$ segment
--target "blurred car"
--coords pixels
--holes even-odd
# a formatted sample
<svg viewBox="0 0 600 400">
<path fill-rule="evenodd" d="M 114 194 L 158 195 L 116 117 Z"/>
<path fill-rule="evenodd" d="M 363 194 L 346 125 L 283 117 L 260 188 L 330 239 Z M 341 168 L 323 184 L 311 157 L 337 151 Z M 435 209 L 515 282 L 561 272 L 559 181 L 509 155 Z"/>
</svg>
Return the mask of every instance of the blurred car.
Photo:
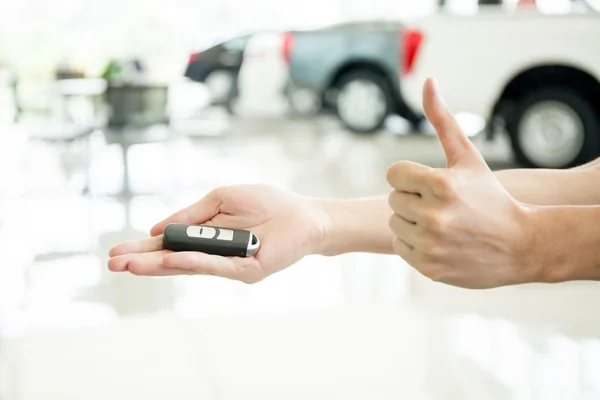
<svg viewBox="0 0 600 400">
<path fill-rule="evenodd" d="M 472 15 L 462 16 L 442 14 L 426 18 L 415 24 L 418 29 L 409 31 L 414 50 L 408 57 L 415 57 L 402 78 L 402 91 L 409 104 L 416 108 L 421 104 L 423 82 L 430 76 L 437 78 L 446 101 L 455 112 L 464 112 L 484 117 L 487 123 L 487 134 L 490 139 L 501 132 L 508 132 L 517 161 L 523 166 L 553 168 L 566 168 L 582 164 L 600 155 L 600 50 L 597 39 L 600 35 L 600 15 L 595 12 L 547 15 L 534 8 L 518 8 L 511 15 L 497 6 Z"/>
<path fill-rule="evenodd" d="M 238 89 L 235 105 L 239 112 L 266 115 L 282 115 L 287 113 L 289 109 L 289 104 L 284 92 L 285 87 L 288 81 L 288 66 L 281 51 L 285 38 L 280 32 L 264 32 L 255 34 L 249 39 L 243 55 L 243 62 L 239 72 Z"/>
<path fill-rule="evenodd" d="M 203 51 L 191 54 L 184 75 L 193 81 L 205 84 L 208 88 L 211 95 L 212 103 L 216 105 L 224 105 L 229 106 L 232 99 L 237 96 L 237 82 L 238 76 L 243 60 L 245 48 L 252 35 L 243 35 L 222 42 Z"/>
<path fill-rule="evenodd" d="M 398 113 L 409 121 L 416 129 L 422 120 L 421 115 L 414 113 L 405 103 L 401 96 L 399 76 L 402 70 L 407 68 L 406 61 L 411 59 L 411 38 L 404 35 L 403 23 L 391 21 L 364 21 L 339 24 L 312 31 L 295 31 L 286 33 L 283 42 L 283 57 L 289 65 L 289 82 L 286 88 L 286 93 L 293 108 L 301 112 L 314 112 L 323 109 L 335 109 L 342 123 L 352 131 L 362 133 L 371 133 L 381 128 L 388 116 L 393 113 Z"/>
</svg>

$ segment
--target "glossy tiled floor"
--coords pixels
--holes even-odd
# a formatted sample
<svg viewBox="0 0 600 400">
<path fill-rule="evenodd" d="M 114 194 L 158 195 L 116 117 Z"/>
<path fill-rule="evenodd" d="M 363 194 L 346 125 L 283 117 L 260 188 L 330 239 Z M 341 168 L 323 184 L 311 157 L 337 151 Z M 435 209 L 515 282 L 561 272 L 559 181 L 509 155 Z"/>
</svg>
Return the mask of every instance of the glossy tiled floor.
<svg viewBox="0 0 600 400">
<path fill-rule="evenodd" d="M 594 304 L 600 304 L 600 287 L 590 283 L 547 288 L 536 286 L 488 292 L 465 292 L 430 284 L 414 277 L 399 258 L 358 254 L 335 258 L 311 257 L 253 287 L 208 277 L 142 278 L 109 273 L 105 268 L 107 248 L 123 240 L 144 236 L 153 223 L 217 186 L 236 183 L 267 182 L 311 196 L 344 197 L 386 194 L 385 170 L 392 161 L 407 158 L 437 166 L 445 164 L 439 146 L 431 137 L 405 137 L 383 134 L 373 138 L 348 135 L 327 118 L 312 121 L 245 118 L 230 123 L 210 114 L 196 124 L 178 125 L 169 134 L 159 130 L 150 135 L 106 136 L 98 131 L 87 141 L 60 145 L 26 140 L 22 130 L 11 127 L 0 133 L 0 188 L 0 329 L 0 400 L 77 399 L 345 399 L 517 399 L 530 400 L 600 399 L 600 339 L 600 322 Z M 505 143 L 479 144 L 493 168 L 510 167 Z M 129 150 L 124 164 L 124 142 Z M 125 174 L 130 184 L 122 185 Z"/>
</svg>

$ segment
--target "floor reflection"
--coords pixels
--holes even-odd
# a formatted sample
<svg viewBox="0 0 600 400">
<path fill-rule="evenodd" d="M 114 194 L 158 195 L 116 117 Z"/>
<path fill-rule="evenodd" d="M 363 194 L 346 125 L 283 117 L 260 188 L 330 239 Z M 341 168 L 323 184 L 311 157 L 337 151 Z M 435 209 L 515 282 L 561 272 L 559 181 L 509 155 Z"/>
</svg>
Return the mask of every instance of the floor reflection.
<svg viewBox="0 0 600 400">
<path fill-rule="evenodd" d="M 409 306 L 413 287 L 409 269 L 396 257 L 355 254 L 334 258 L 310 257 L 254 286 L 208 277 L 145 278 L 110 273 L 106 268 L 108 248 L 121 241 L 147 236 L 151 225 L 176 210 L 193 202 L 218 185 L 265 182 L 311 196 L 352 197 L 386 193 L 385 171 L 393 161 L 404 158 L 443 167 L 440 146 L 430 137 L 402 137 L 391 135 L 358 138 L 341 131 L 330 119 L 310 121 L 238 120 L 224 130 L 220 124 L 188 125 L 148 136 L 108 136 L 95 131 L 83 143 L 32 142 L 11 154 L 13 173 L 5 182 L 11 189 L 1 193 L 0 238 L 0 326 L 9 346 L 0 346 L 0 360 L 5 362 L 6 399 L 41 399 L 49 392 L 64 399 L 94 396 L 96 380 L 85 378 L 71 388 L 71 392 L 60 389 L 65 376 L 82 375 L 75 363 L 87 361 L 82 371 L 92 371 L 124 398 L 150 398 L 157 393 L 211 399 L 271 398 L 293 398 L 292 391 L 300 397 L 389 399 L 410 396 L 415 399 L 600 399 L 600 341 L 589 335 L 577 337 L 549 329 L 473 314 L 442 316 Z M 506 142 L 492 144 L 478 143 L 493 168 L 510 166 Z M 41 379 L 34 369 L 57 362 L 53 376 Z M 168 390 L 148 378 L 160 376 L 162 371 Z M 578 320 L 583 325 L 595 314 L 588 312 Z M 286 378 L 275 364 L 292 374 Z M 132 382 L 121 380 L 128 373 Z"/>
</svg>

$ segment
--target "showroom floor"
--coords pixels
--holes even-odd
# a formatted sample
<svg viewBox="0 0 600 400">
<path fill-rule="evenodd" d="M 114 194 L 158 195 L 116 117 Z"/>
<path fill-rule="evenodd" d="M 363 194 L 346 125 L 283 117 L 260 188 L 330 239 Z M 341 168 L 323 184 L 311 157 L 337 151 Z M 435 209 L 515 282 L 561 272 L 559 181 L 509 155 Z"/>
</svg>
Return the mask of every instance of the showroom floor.
<svg viewBox="0 0 600 400">
<path fill-rule="evenodd" d="M 382 134 L 375 137 L 359 137 L 344 132 L 329 117 L 313 121 L 245 118 L 230 122 L 212 117 L 165 131 L 122 137 L 94 132 L 88 139 L 70 142 L 26 141 L 18 135 L 0 137 L 4 195 L 0 196 L 0 245 L 2 257 L 0 268 L 0 400 L 83 399 L 201 399 L 205 400 L 280 399 L 428 399 L 533 399 L 538 400 L 600 399 L 600 339 L 597 312 L 590 304 L 600 304 L 597 288 L 582 284 L 561 287 L 549 293 L 547 287 L 476 293 L 450 290 L 415 279 L 403 261 L 395 257 L 356 254 L 335 258 L 311 257 L 253 287 L 209 277 L 145 278 L 107 272 L 107 250 L 119 241 L 144 236 L 153 223 L 217 186 L 265 181 L 309 196 L 344 197 L 386 194 L 385 169 L 396 160 L 408 159 L 443 167 L 443 153 L 434 138 Z M 493 168 L 511 168 L 507 144 L 476 141 Z"/>
</svg>

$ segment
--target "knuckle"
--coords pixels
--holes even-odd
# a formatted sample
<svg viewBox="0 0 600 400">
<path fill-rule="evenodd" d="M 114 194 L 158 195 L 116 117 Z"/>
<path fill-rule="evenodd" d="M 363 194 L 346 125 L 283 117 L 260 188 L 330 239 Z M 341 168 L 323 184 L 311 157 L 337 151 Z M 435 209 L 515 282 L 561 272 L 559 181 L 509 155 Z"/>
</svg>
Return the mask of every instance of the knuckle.
<svg viewBox="0 0 600 400">
<path fill-rule="evenodd" d="M 450 218 L 448 213 L 442 210 L 440 211 L 433 211 L 423 215 L 421 220 L 423 226 L 428 230 L 437 233 L 443 233 L 447 231 L 450 224 Z"/>
<path fill-rule="evenodd" d="M 418 247 L 422 254 L 428 260 L 437 260 L 442 256 L 444 252 L 444 248 L 442 243 L 434 238 L 427 236 L 422 235 L 419 239 L 418 243 Z"/>
<path fill-rule="evenodd" d="M 436 173 L 431 176 L 430 185 L 432 192 L 437 196 L 441 198 L 447 199 L 451 198 L 454 192 L 453 187 L 453 182 L 450 176 L 446 174 L 442 173 Z"/>
<path fill-rule="evenodd" d="M 396 232 L 398 230 L 398 226 L 400 221 L 400 217 L 398 215 L 394 214 L 393 214 L 389 217 L 388 224 L 389 226 L 392 231 L 392 232 Z"/>
<path fill-rule="evenodd" d="M 388 204 L 391 209 L 394 213 L 398 213 L 398 212 L 406 209 L 409 205 L 406 200 L 406 196 L 398 191 L 394 190 L 390 194 L 388 198 Z"/>
<path fill-rule="evenodd" d="M 421 216 L 419 223 L 423 226 L 423 228 L 430 231 L 437 231 L 441 224 L 441 222 L 438 213 L 429 212 Z"/>
<path fill-rule="evenodd" d="M 430 246 L 426 249 L 425 254 L 428 260 L 431 261 L 437 261 L 441 260 L 444 254 L 444 247 L 438 244 L 430 244 Z"/>
</svg>

